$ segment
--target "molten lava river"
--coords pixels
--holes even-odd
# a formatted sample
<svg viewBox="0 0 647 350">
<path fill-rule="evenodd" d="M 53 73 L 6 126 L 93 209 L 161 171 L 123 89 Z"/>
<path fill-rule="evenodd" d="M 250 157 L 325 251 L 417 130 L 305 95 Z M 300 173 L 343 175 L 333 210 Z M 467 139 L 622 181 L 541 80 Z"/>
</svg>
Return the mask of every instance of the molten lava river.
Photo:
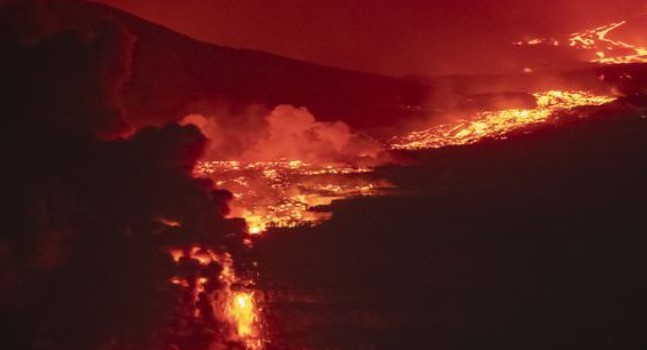
<svg viewBox="0 0 647 350">
<path fill-rule="evenodd" d="M 212 179 L 217 188 L 229 190 L 233 195 L 230 217 L 245 219 L 248 237 L 245 242 L 249 247 L 274 229 L 292 229 L 319 224 L 331 218 L 329 205 L 334 201 L 357 197 L 393 194 L 396 188 L 378 175 L 373 166 L 353 164 L 349 162 L 313 162 L 300 159 L 283 158 L 249 161 L 226 159 L 200 161 L 194 169 L 194 177 Z M 450 122 L 430 124 L 425 128 L 376 140 L 382 146 L 383 152 L 417 152 L 446 147 L 470 145 L 486 140 L 504 140 L 512 133 L 549 122 L 558 122 L 562 116 L 585 118 L 587 113 L 577 108 L 587 106 L 600 106 L 614 101 L 616 97 L 584 91 L 552 91 L 535 92 L 536 108 L 486 111 L 442 119 Z M 271 340 L 266 329 L 264 302 L 260 297 L 262 293 L 255 289 L 255 276 L 237 276 L 231 255 L 223 251 L 218 252 L 202 247 L 192 246 L 168 251 L 177 265 L 188 261 L 206 268 L 216 265 L 221 269 L 212 276 L 174 277 L 171 282 L 184 288 L 190 296 L 193 307 L 193 317 L 198 319 L 208 314 L 227 326 L 223 336 L 226 344 L 236 344 L 235 348 L 258 349 L 268 348 Z M 572 34 L 564 41 L 572 48 L 594 54 L 590 61 L 599 64 L 618 64 L 647 62 L 647 49 L 609 38 L 610 34 L 625 25 L 624 21 Z M 516 42 L 515 45 L 561 45 L 560 41 L 552 38 Z M 164 221 L 167 226 L 181 226 L 180 222 Z"/>
<path fill-rule="evenodd" d="M 276 160 L 263 162 L 221 161 L 201 161 L 194 170 L 195 177 L 212 178 L 218 187 L 226 189 L 234 193 L 231 216 L 245 218 L 250 235 L 259 235 L 272 227 L 295 227 L 303 225 L 312 225 L 330 218 L 331 214 L 322 209 L 311 210 L 316 207 L 329 205 L 332 201 L 357 196 L 372 196 L 387 192 L 392 186 L 387 182 L 373 176 L 373 168 L 339 164 L 314 165 L 298 160 Z M 580 106 L 597 106 L 613 101 L 614 97 L 574 91 L 550 91 L 533 94 L 537 99 L 537 108 L 522 110 L 516 109 L 478 113 L 470 117 L 455 119 L 451 123 L 436 125 L 431 128 L 393 137 L 383 142 L 386 150 L 420 150 L 475 143 L 486 138 L 505 138 L 506 134 L 519 129 L 549 121 L 551 117 Z"/>
<path fill-rule="evenodd" d="M 343 164 L 313 164 L 297 159 L 281 159 L 264 161 L 248 162 L 233 160 L 201 161 L 194 170 L 194 176 L 213 179 L 217 187 L 227 189 L 234 194 L 231 216 L 244 218 L 247 223 L 248 234 L 259 239 L 272 228 L 292 228 L 315 225 L 329 219 L 332 214 L 325 209 L 332 201 L 361 196 L 377 196 L 394 190 L 393 186 L 376 176 L 372 167 Z M 537 100 L 536 108 L 523 110 L 517 109 L 483 112 L 465 117 L 452 119 L 449 123 L 435 125 L 425 129 L 387 138 L 382 142 L 385 151 L 394 150 L 415 151 L 476 143 L 484 139 L 505 139 L 507 134 L 534 125 L 558 119 L 560 115 L 582 106 L 597 106 L 613 101 L 614 97 L 579 91 L 548 91 L 533 94 Z M 176 277 L 171 281 L 192 291 L 194 307 L 194 316 L 199 318 L 204 311 L 199 307 L 206 295 L 212 311 L 216 318 L 231 326 L 227 335 L 229 341 L 236 342 L 248 349 L 263 349 L 268 342 L 263 331 L 263 307 L 254 288 L 254 278 L 241 278 L 236 275 L 230 255 L 199 247 L 170 250 L 174 261 L 191 260 L 206 267 L 215 262 L 223 268 L 218 277 L 222 289 L 211 290 L 205 277 L 188 278 Z M 248 239 L 247 243 L 251 246 L 254 239 Z"/>
<path fill-rule="evenodd" d="M 569 47 L 576 50 L 592 53 L 595 57 L 590 59 L 590 62 L 604 64 L 647 63 L 647 48 L 635 45 L 619 40 L 611 39 L 610 36 L 613 32 L 625 26 L 628 22 L 626 20 L 605 25 L 595 28 L 570 34 L 565 40 L 560 40 L 553 38 L 536 38 L 531 40 L 515 42 L 514 45 L 521 46 L 534 46 L 538 45 L 561 46 L 562 42 L 566 42 Z"/>
</svg>

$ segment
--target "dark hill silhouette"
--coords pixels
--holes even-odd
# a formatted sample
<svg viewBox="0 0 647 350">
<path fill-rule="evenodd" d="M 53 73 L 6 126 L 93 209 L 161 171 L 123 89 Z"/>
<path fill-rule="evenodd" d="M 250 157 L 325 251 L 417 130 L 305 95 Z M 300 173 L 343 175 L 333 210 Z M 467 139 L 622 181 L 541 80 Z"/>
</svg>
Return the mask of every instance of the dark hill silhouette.
<svg viewBox="0 0 647 350">
<path fill-rule="evenodd" d="M 151 123 L 157 124 L 180 117 L 191 103 L 202 100 L 225 100 L 234 104 L 263 103 L 271 106 L 284 103 L 307 107 L 320 119 L 342 119 L 351 125 L 359 127 L 381 125 L 409 113 L 404 106 L 421 104 L 427 98 L 428 88 L 419 83 L 388 77 L 326 67 L 257 51 L 225 47 L 201 42 L 108 6 L 80 1 L 55 1 L 51 4 L 66 24 L 81 25 L 91 25 L 103 20 L 121 23 L 138 38 L 134 54 L 131 80 L 125 91 L 126 107 L 129 119 L 136 125 Z"/>
<path fill-rule="evenodd" d="M 159 124 L 180 118 L 189 112 L 199 112 L 198 106 L 225 101 L 235 110 L 255 102 L 272 107 L 279 104 L 289 104 L 306 107 L 320 120 L 342 120 L 355 128 L 378 127 L 408 124 L 410 118 L 430 115 L 432 110 L 443 110 L 458 106 L 465 97 L 476 102 L 472 107 L 476 109 L 490 109 L 491 93 L 512 92 L 532 92 L 551 89 L 581 89 L 605 92 L 621 90 L 630 93 L 636 90 L 631 80 L 624 79 L 627 75 L 644 77 L 647 65 L 641 64 L 612 66 L 573 62 L 530 74 L 519 73 L 479 75 L 459 75 L 431 78 L 417 77 L 397 78 L 328 67 L 253 50 L 238 49 L 202 42 L 111 7 L 83 1 L 61 0 L 51 2 L 52 7 L 66 25 L 87 26 L 104 21 L 120 23 L 137 38 L 133 61 L 131 78 L 124 91 L 127 117 L 133 125 Z M 559 54 L 550 52 L 540 55 L 549 60 L 559 60 Z"/>
</svg>

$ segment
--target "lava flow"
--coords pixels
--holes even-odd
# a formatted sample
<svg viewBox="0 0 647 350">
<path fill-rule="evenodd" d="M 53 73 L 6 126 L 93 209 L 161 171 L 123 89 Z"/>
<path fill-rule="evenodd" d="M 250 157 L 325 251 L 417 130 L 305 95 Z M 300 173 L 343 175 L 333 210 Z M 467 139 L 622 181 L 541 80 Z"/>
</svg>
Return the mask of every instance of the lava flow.
<svg viewBox="0 0 647 350">
<path fill-rule="evenodd" d="M 581 32 L 574 33 L 569 36 L 567 40 L 569 46 L 575 49 L 594 52 L 596 57 L 590 60 L 592 63 L 611 64 L 647 63 L 647 48 L 630 44 L 626 42 L 612 39 L 608 37 L 613 31 L 624 26 L 628 21 L 621 21 Z M 541 45 L 560 46 L 560 41 L 555 39 L 538 38 L 523 42 L 516 42 L 512 44 L 520 46 L 526 45 L 530 46 Z"/>
<path fill-rule="evenodd" d="M 358 167 L 346 165 L 314 165 L 299 160 L 283 161 L 252 162 L 232 161 L 201 161 L 194 170 L 195 176 L 213 178 L 219 188 L 224 188 L 234 193 L 234 199 L 231 205 L 231 216 L 245 218 L 249 234 L 260 234 L 270 227 L 293 227 L 317 223 L 329 219 L 331 214 L 323 210 L 310 210 L 314 207 L 330 205 L 333 200 L 350 197 L 373 195 L 389 187 L 388 183 L 370 177 L 372 169 L 368 167 Z"/>
<path fill-rule="evenodd" d="M 612 101 L 616 98 L 609 96 L 602 96 L 584 92 L 568 91 L 550 91 L 532 94 L 537 98 L 537 107 L 533 109 L 513 109 L 498 111 L 481 112 L 470 118 L 458 119 L 450 123 L 442 124 L 424 130 L 412 132 L 402 136 L 396 136 L 390 140 L 390 148 L 398 150 L 416 150 L 445 147 L 446 146 L 472 144 L 486 138 L 504 138 L 506 134 L 514 130 L 548 121 L 552 115 L 581 106 L 598 106 Z"/>
<path fill-rule="evenodd" d="M 235 195 L 231 205 L 231 217 L 241 217 L 246 220 L 249 234 L 260 234 L 272 227 L 294 227 L 302 225 L 312 225 L 329 219 L 331 214 L 321 208 L 334 200 L 358 196 L 378 195 L 391 187 L 387 182 L 374 176 L 373 168 L 353 166 L 346 164 L 315 165 L 298 160 L 262 161 L 201 161 L 194 170 L 194 176 L 214 179 L 217 187 L 229 190 Z M 574 91 L 549 91 L 534 94 L 537 100 L 537 108 L 523 110 L 517 109 L 479 113 L 471 118 L 459 119 L 427 129 L 391 138 L 384 144 L 385 149 L 400 150 L 416 150 L 474 143 L 485 138 L 502 138 L 511 131 L 548 121 L 552 115 L 581 106 L 597 106 L 613 101 L 614 97 Z"/>
<path fill-rule="evenodd" d="M 353 166 L 341 163 L 317 165 L 298 160 L 279 160 L 275 161 L 201 161 L 194 168 L 194 176 L 213 179 L 217 187 L 231 191 L 235 197 L 230 204 L 232 217 L 243 217 L 247 223 L 248 234 L 260 234 L 273 227 L 292 227 L 317 224 L 330 218 L 331 214 L 320 207 L 328 205 L 334 200 L 358 196 L 377 195 L 392 187 L 375 175 L 374 168 L 366 166 Z M 198 247 L 190 247 L 186 249 L 174 249 L 170 251 L 175 262 L 179 264 L 186 260 L 193 261 L 206 268 L 212 265 L 220 266 L 222 271 L 215 275 L 201 274 L 196 277 L 175 277 L 172 282 L 186 287 L 191 293 L 194 310 L 193 317 L 200 318 L 209 313 L 222 322 L 230 325 L 232 330 L 228 337 L 250 349 L 261 349 L 263 345 L 260 330 L 260 310 L 250 281 L 244 281 L 235 276 L 230 255 Z M 551 116 L 582 106 L 597 106 L 613 101 L 614 97 L 576 91 L 549 91 L 534 94 L 538 106 L 533 109 L 515 109 L 492 112 L 482 112 L 466 119 L 457 119 L 450 123 L 438 125 L 428 129 L 394 137 L 385 142 L 384 149 L 397 150 L 417 150 L 471 144 L 487 138 L 502 139 L 512 131 L 551 120 Z M 171 227 L 178 223 L 166 222 Z"/>
<path fill-rule="evenodd" d="M 647 48 L 643 47 L 635 46 L 625 42 L 611 39 L 607 37 L 611 32 L 621 27 L 627 23 L 626 21 L 621 21 L 579 33 L 572 34 L 569 39 L 569 45 L 576 48 L 595 51 L 598 58 L 594 59 L 593 62 L 608 64 L 639 63 L 643 63 L 647 62 Z"/>
<path fill-rule="evenodd" d="M 192 317 L 209 322 L 210 318 L 227 326 L 223 336 L 227 341 L 242 344 L 248 349 L 254 350 L 263 348 L 263 344 L 260 327 L 260 311 L 256 301 L 256 297 L 251 288 L 253 282 L 239 278 L 234 271 L 232 257 L 227 253 L 216 253 L 212 250 L 195 246 L 184 249 L 170 249 L 169 253 L 178 266 L 185 264 L 200 266 L 201 272 L 187 276 L 175 276 L 170 282 L 184 288 L 191 296 Z"/>
</svg>

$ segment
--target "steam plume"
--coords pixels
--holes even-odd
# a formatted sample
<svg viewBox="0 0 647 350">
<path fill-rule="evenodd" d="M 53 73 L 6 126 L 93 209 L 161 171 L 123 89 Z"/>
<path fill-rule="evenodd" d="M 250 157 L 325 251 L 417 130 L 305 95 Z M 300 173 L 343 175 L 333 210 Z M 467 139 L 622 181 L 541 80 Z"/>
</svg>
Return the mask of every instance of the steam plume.
<svg viewBox="0 0 647 350">
<path fill-rule="evenodd" d="M 218 117 L 209 117 L 197 114 L 188 115 L 180 123 L 197 125 L 212 142 L 204 158 L 215 160 L 232 159 L 250 161 L 266 161 L 282 159 L 296 159 L 315 164 L 336 163 L 340 162 L 349 163 L 377 158 L 382 150 L 382 146 L 367 136 L 352 132 L 348 126 L 342 122 L 320 122 L 305 108 L 298 108 L 288 105 L 279 105 L 265 115 L 257 114 L 251 117 L 257 122 L 237 126 L 224 125 Z M 239 145 L 237 149 L 226 148 L 231 144 Z M 224 143 L 217 141 L 224 139 L 230 142 Z"/>
</svg>

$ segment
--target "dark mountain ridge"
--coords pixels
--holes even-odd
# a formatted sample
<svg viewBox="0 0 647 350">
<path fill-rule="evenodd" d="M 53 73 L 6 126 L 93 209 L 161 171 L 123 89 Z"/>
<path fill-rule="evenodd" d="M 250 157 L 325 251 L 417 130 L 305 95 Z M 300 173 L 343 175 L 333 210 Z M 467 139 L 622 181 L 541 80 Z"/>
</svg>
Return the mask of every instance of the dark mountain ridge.
<svg viewBox="0 0 647 350">
<path fill-rule="evenodd" d="M 409 113 L 403 106 L 420 105 L 427 97 L 429 88 L 422 84 L 395 78 L 326 67 L 257 51 L 231 48 L 200 42 L 116 9 L 94 3 L 64 0 L 51 2 L 51 6 L 64 23 L 79 26 L 92 25 L 101 21 L 118 22 L 138 38 L 134 54 L 131 79 L 125 90 L 126 108 L 129 120 L 136 125 L 149 124 L 158 124 L 181 117 L 184 113 L 191 112 L 188 107 L 197 101 L 225 101 L 234 106 L 242 106 L 252 103 L 259 103 L 271 106 L 284 103 L 306 107 L 321 120 L 342 119 L 351 125 L 359 127 L 380 125 Z"/>
</svg>

